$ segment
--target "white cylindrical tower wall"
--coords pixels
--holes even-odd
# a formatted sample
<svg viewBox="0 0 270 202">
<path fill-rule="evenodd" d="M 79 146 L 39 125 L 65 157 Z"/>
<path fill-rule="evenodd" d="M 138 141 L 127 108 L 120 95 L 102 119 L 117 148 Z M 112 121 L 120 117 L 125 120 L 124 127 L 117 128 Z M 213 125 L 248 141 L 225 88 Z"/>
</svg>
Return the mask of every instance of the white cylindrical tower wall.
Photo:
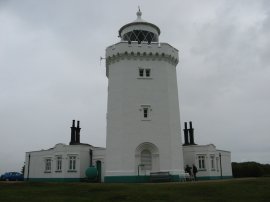
<svg viewBox="0 0 270 202">
<path fill-rule="evenodd" d="M 140 153 L 144 148 L 151 151 L 152 159 L 152 168 L 148 172 L 167 171 L 174 175 L 177 175 L 183 172 L 183 159 L 179 110 L 178 91 L 177 87 L 176 68 L 178 61 L 178 50 L 166 43 L 157 43 L 153 42 L 149 43 L 149 38 L 145 38 L 145 41 L 122 41 L 107 48 L 106 51 L 106 73 L 109 80 L 108 93 L 107 120 L 106 157 L 106 162 L 105 181 L 111 177 L 117 177 L 136 176 L 141 169 L 140 164 L 141 160 Z M 160 34 L 159 28 L 152 24 L 142 21 L 143 26 L 149 26 L 149 30 L 153 29 L 157 30 L 155 34 Z M 124 32 L 133 26 L 137 26 L 139 22 L 138 19 L 135 24 L 130 23 L 129 26 L 119 29 Z M 144 109 L 147 109 L 147 118 L 144 117 Z M 143 69 L 145 75 L 140 75 L 140 69 Z M 146 77 L 146 71 L 150 74 Z"/>
</svg>

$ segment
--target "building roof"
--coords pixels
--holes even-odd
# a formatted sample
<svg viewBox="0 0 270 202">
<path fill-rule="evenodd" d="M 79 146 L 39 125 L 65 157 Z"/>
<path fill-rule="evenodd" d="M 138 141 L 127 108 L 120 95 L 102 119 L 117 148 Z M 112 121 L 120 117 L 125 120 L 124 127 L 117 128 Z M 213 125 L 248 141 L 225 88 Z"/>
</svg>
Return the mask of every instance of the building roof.
<svg viewBox="0 0 270 202">
<path fill-rule="evenodd" d="M 158 33 L 158 35 L 160 35 L 160 31 L 159 27 L 142 19 L 141 17 L 142 13 L 140 10 L 140 8 L 136 14 L 137 14 L 137 19 L 134 21 L 123 26 L 119 29 L 119 35 L 120 37 L 122 32 L 125 28 L 135 25 L 135 26 L 138 25 L 146 25 L 150 26 L 155 29 Z"/>
</svg>

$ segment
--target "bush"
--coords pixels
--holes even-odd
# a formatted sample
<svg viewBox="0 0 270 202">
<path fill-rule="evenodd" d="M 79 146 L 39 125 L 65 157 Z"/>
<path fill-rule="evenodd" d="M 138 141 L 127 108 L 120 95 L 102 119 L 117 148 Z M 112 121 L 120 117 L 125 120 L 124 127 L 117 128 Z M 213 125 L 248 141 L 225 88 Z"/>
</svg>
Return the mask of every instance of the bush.
<svg viewBox="0 0 270 202">
<path fill-rule="evenodd" d="M 233 162 L 232 164 L 232 168 L 233 176 L 237 178 L 244 177 L 254 177 L 269 176 L 270 174 L 270 165 L 268 164 L 262 164 L 255 162 L 247 162 L 239 163 Z"/>
</svg>

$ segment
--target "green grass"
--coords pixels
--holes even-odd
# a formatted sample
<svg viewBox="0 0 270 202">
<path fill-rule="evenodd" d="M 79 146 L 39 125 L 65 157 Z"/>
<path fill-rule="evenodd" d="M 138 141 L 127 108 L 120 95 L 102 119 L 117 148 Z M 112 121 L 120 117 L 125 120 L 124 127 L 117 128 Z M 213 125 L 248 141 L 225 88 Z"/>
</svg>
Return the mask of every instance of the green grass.
<svg viewBox="0 0 270 202">
<path fill-rule="evenodd" d="M 194 182 L 172 183 L 142 184 L 99 184 L 77 183 L 20 183 L 0 182 L 0 202 L 23 201 L 31 202 L 33 201 L 46 202 L 62 202 L 93 201 L 97 202 L 102 201 L 119 202 L 123 201 L 125 202 L 132 201 L 136 202 L 151 201 L 171 201 L 169 202 L 180 201 L 188 202 L 190 201 L 209 202 L 213 201 L 218 202 L 233 201 L 242 202 L 240 201 L 247 202 L 251 201 L 258 202 L 263 201 L 267 202 L 270 201 L 270 178 L 256 178 L 250 179 L 216 181 Z"/>
</svg>

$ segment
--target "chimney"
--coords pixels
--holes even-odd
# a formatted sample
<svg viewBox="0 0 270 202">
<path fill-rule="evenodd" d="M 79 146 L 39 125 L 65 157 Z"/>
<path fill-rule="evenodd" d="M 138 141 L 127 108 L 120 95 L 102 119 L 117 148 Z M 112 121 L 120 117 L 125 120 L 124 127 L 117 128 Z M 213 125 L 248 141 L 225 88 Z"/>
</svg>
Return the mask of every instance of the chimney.
<svg viewBox="0 0 270 202">
<path fill-rule="evenodd" d="M 190 128 L 189 130 L 190 142 L 191 145 L 195 145 L 194 140 L 194 128 L 192 128 L 192 123 L 190 120 L 189 124 Z"/>
<path fill-rule="evenodd" d="M 183 129 L 184 133 L 184 145 L 189 145 L 188 133 L 187 122 L 184 123 L 185 128 Z"/>
<path fill-rule="evenodd" d="M 77 137 L 75 137 L 76 133 L 75 128 L 76 130 L 75 125 L 75 121 L 74 119 L 72 124 L 71 131 L 71 138 L 70 145 L 74 144 L 76 142 L 75 138 Z"/>
<path fill-rule="evenodd" d="M 80 143 L 80 131 L 81 129 L 79 123 L 80 125 L 80 121 L 77 121 L 76 134 L 76 142 L 77 144 Z"/>
<path fill-rule="evenodd" d="M 93 165 L 93 150 L 91 149 L 89 150 L 90 158 L 90 167 L 94 166 Z"/>
</svg>

